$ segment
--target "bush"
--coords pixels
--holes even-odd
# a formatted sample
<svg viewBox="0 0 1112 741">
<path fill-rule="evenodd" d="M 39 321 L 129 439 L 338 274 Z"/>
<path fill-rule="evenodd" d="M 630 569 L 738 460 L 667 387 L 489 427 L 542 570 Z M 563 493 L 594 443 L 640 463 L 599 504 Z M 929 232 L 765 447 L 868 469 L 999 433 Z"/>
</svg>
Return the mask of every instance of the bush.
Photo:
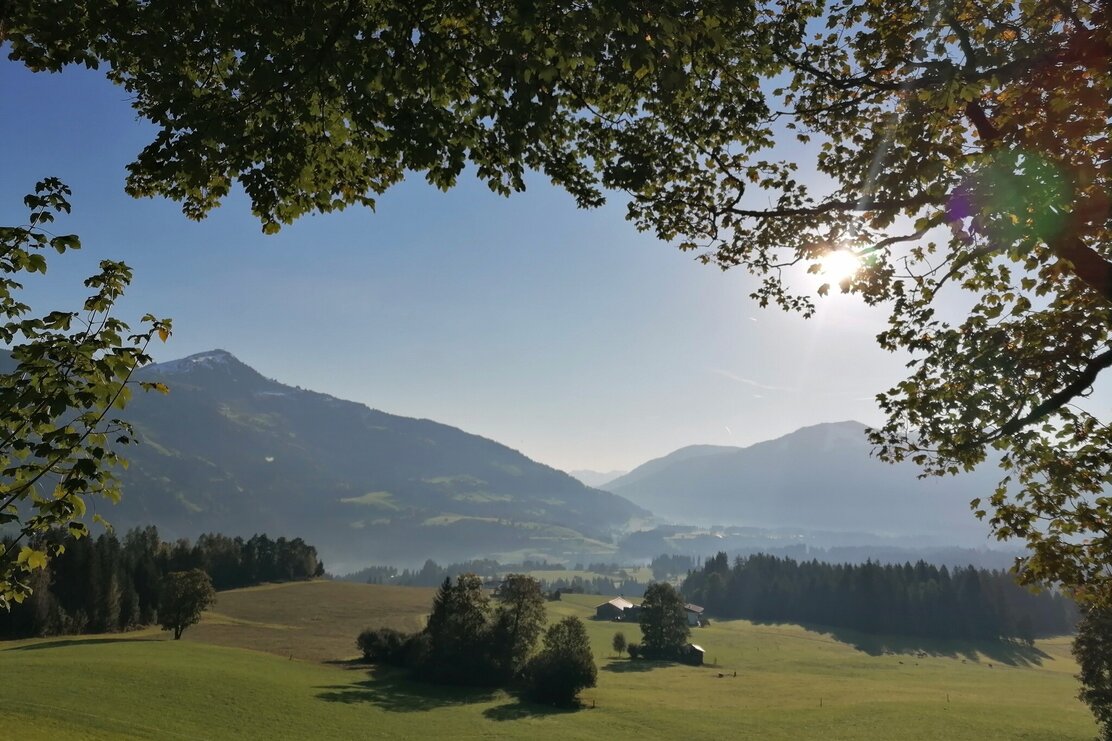
<svg viewBox="0 0 1112 741">
<path fill-rule="evenodd" d="M 631 643 L 626 646 L 626 651 L 631 659 L 636 659 L 640 658 L 641 654 L 641 648 L 640 644 L 635 643 Z"/>
<path fill-rule="evenodd" d="M 597 679 L 597 671 L 584 625 L 577 617 L 567 617 L 549 628 L 544 639 L 544 649 L 530 663 L 528 672 L 531 698 L 542 702 L 563 705 L 573 705 L 580 690 L 595 686 Z"/>
<path fill-rule="evenodd" d="M 373 662 L 398 666 L 408 666 L 413 641 L 415 636 L 390 628 L 384 627 L 375 629 L 365 629 L 358 637 L 356 642 L 365 660 Z"/>
</svg>

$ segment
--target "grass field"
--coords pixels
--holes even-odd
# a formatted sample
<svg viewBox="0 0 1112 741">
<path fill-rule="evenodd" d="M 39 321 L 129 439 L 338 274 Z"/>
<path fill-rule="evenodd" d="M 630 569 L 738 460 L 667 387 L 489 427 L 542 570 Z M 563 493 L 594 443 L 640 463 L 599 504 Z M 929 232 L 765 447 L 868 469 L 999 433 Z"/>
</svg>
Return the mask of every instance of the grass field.
<svg viewBox="0 0 1112 741">
<path fill-rule="evenodd" d="M 431 588 L 365 585 L 336 581 L 316 581 L 291 584 L 271 585 L 221 592 L 212 611 L 205 614 L 202 623 L 186 631 L 182 638 L 186 640 L 232 647 L 249 648 L 295 659 L 321 662 L 351 658 L 358 655 L 354 639 L 363 628 L 385 626 L 407 631 L 421 630 L 435 591 Z"/>
<path fill-rule="evenodd" d="M 694 637 L 717 667 L 670 666 L 611 658 L 609 644 L 615 628 L 637 641 L 638 627 L 586 621 L 599 665 L 599 687 L 585 692 L 586 709 L 562 713 L 522 702 L 505 693 L 472 692 L 431 687 L 355 665 L 328 662 L 352 656 L 357 631 L 369 624 L 418 625 L 432 591 L 318 581 L 221 593 L 215 611 L 177 643 L 154 631 L 118 636 L 0 643 L 0 663 L 6 680 L 0 688 L 0 729 L 18 728 L 20 739 L 119 738 L 310 738 L 401 737 L 583 739 L 619 734 L 632 738 L 864 739 L 1093 739 L 1096 729 L 1086 709 L 1077 700 L 1068 638 L 1039 642 L 1034 651 L 994 645 L 888 643 L 851 634 L 832 636 L 798 627 L 726 622 L 695 630 Z M 571 595 L 549 607 L 552 618 L 573 614 L 588 618 L 598 597 Z M 924 649 L 932 655 L 884 652 Z"/>
</svg>

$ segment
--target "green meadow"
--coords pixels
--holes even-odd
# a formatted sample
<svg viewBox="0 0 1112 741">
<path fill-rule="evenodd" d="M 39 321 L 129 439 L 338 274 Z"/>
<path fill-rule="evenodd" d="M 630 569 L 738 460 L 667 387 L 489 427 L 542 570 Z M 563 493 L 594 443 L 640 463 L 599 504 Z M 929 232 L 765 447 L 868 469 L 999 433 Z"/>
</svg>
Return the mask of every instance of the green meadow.
<svg viewBox="0 0 1112 741">
<path fill-rule="evenodd" d="M 742 621 L 716 623 L 692 632 L 713 666 L 689 667 L 615 658 L 609 646 L 613 632 L 621 629 L 632 642 L 640 639 L 638 626 L 586 621 L 600 669 L 598 687 L 583 693 L 584 708 L 570 713 L 522 702 L 511 694 L 432 687 L 354 662 L 354 637 L 363 626 L 383 624 L 412 629 L 421 624 L 433 590 L 313 581 L 222 592 L 213 611 L 176 642 L 155 630 L 111 636 L 44 639 L 0 644 L 0 663 L 6 680 L 0 688 L 0 722 L 20 739 L 198 738 L 211 739 L 280 738 L 330 739 L 407 737 L 573 739 L 619 734 L 631 738 L 872 739 L 1092 739 L 1097 730 L 1086 708 L 1075 699 L 1077 688 L 1068 638 L 1039 641 L 1033 649 L 1006 644 L 914 643 Z M 589 619 L 599 597 L 571 595 L 549 605 L 551 618 L 574 614 Z"/>
</svg>

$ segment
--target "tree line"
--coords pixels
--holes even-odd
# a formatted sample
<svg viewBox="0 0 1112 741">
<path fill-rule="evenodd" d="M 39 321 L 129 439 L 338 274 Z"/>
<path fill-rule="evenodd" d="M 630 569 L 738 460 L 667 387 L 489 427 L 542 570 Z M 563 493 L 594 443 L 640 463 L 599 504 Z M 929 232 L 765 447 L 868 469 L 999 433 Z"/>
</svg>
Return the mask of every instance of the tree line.
<svg viewBox="0 0 1112 741">
<path fill-rule="evenodd" d="M 264 534 L 245 539 L 217 534 L 201 535 L 194 544 L 185 538 L 172 542 L 162 541 L 155 526 L 130 530 L 121 541 L 113 532 L 94 538 L 73 539 L 56 532 L 48 535 L 41 547 L 63 547 L 45 568 L 33 572 L 33 593 L 9 611 L 0 610 L 0 639 L 91 632 L 116 632 L 159 622 L 159 602 L 167 574 L 197 570 L 206 573 L 215 589 L 228 589 L 266 582 L 300 580 L 324 575 L 324 567 L 314 547 L 300 539 L 270 538 Z"/>
<path fill-rule="evenodd" d="M 819 624 L 871 633 L 936 638 L 982 639 L 1016 639 L 1029 642 L 1036 637 L 1072 633 L 1078 619 L 1077 604 L 1054 589 L 1036 593 L 1016 584 L 1013 575 L 1002 571 L 939 567 L 924 562 L 882 565 L 868 560 L 865 564 L 831 564 L 814 561 L 803 562 L 761 554 L 737 558 L 732 565 L 722 551 L 689 574 L 681 587 L 686 600 L 704 606 L 708 613 L 717 617 Z"/>
<path fill-rule="evenodd" d="M 521 688 L 536 700 L 571 705 L 580 689 L 595 685 L 597 672 L 584 624 L 576 617 L 567 617 L 544 630 L 545 617 L 544 596 L 538 581 L 523 574 L 510 574 L 499 584 L 493 606 L 478 574 L 462 574 L 454 580 L 446 576 L 437 591 L 425 630 L 409 634 L 388 628 L 366 629 L 356 638 L 365 660 L 407 669 L 416 678 L 435 683 L 471 686 Z M 543 649 L 534 655 L 535 647 L 543 632 Z"/>
<path fill-rule="evenodd" d="M 369 566 L 341 578 L 346 580 L 372 584 L 389 584 L 403 586 L 437 586 L 447 578 L 453 579 L 465 574 L 472 574 L 491 580 L 499 579 L 503 575 L 516 569 L 524 571 L 565 571 L 569 568 L 562 564 L 527 560 L 519 564 L 503 564 L 491 559 L 478 559 L 442 566 L 429 558 L 420 569 L 399 569 L 393 566 Z M 647 585 L 630 577 L 626 568 L 614 563 L 590 563 L 585 570 L 608 575 L 585 578 L 579 575 L 539 580 L 542 589 L 547 592 L 598 594 L 610 596 L 642 596 Z M 584 570 L 582 564 L 576 564 L 576 571 Z"/>
</svg>

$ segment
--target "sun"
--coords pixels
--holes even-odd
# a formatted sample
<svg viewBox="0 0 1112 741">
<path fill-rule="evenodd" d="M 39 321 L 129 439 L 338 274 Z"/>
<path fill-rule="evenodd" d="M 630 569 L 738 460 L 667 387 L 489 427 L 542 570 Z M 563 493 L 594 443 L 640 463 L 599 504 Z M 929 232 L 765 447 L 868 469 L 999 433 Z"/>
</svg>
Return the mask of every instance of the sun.
<svg viewBox="0 0 1112 741">
<path fill-rule="evenodd" d="M 860 258 L 849 250 L 837 249 L 826 254 L 820 260 L 821 268 L 820 273 L 831 281 L 837 283 L 853 278 L 861 266 Z"/>
</svg>

